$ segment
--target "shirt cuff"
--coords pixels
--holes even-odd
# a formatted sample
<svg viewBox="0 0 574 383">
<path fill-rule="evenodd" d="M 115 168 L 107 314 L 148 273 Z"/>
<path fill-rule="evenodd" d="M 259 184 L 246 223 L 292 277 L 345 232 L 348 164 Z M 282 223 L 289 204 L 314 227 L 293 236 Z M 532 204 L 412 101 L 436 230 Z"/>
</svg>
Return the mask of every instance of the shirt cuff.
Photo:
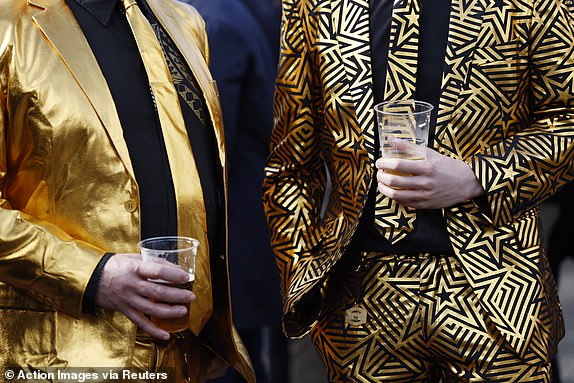
<svg viewBox="0 0 574 383">
<path fill-rule="evenodd" d="M 98 315 L 99 311 L 99 307 L 95 303 L 101 277 L 104 267 L 109 259 L 116 254 L 112 253 L 106 253 L 101 259 L 94 270 L 90 279 L 88 283 L 82 300 L 82 312 L 85 314 Z"/>
</svg>

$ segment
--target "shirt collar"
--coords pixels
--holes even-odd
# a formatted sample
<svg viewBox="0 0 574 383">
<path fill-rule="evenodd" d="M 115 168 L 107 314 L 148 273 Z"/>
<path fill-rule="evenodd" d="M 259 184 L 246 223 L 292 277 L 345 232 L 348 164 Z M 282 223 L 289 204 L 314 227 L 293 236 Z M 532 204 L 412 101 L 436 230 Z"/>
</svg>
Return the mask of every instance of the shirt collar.
<svg viewBox="0 0 574 383">
<path fill-rule="evenodd" d="M 74 1 L 81 6 L 102 24 L 107 26 L 109 22 L 113 12 L 115 8 L 118 3 L 118 0 L 68 0 L 70 1 Z"/>
</svg>

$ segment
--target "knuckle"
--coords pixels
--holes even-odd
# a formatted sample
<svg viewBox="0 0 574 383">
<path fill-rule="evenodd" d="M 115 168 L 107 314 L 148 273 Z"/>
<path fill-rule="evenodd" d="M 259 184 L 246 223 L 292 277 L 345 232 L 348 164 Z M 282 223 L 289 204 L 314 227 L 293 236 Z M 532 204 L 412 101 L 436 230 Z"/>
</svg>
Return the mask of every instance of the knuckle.
<svg viewBox="0 0 574 383">
<path fill-rule="evenodd" d="M 436 161 L 425 161 L 422 165 L 424 170 L 428 173 L 432 173 L 433 172 L 437 169 L 437 165 Z"/>
<path fill-rule="evenodd" d="M 387 178 L 387 182 L 386 184 L 391 187 L 398 187 L 400 182 L 398 181 L 398 177 L 396 177 L 391 175 Z"/>
<path fill-rule="evenodd" d="M 424 195 L 428 194 L 428 191 L 432 189 L 433 185 L 433 184 L 432 180 L 428 179 L 424 179 L 421 183 L 420 185 L 422 192 L 423 196 Z"/>
<path fill-rule="evenodd" d="M 384 195 L 386 195 L 386 194 L 383 184 L 379 182 L 377 186 L 378 192 L 379 192 Z"/>
<path fill-rule="evenodd" d="M 400 161 L 389 161 L 389 162 L 385 168 L 386 171 L 391 170 L 396 170 L 400 163 Z"/>
<path fill-rule="evenodd" d="M 144 276 L 145 275 L 148 268 L 146 263 L 144 262 L 140 263 L 133 263 L 132 266 L 133 273 L 140 276 Z"/>
<path fill-rule="evenodd" d="M 140 307 L 140 311 L 147 315 L 154 313 L 154 308 L 152 304 L 150 303 L 145 303 Z"/>
<path fill-rule="evenodd" d="M 431 192 L 427 190 L 423 190 L 421 194 L 421 202 L 426 202 L 430 201 L 432 197 L 432 193 Z"/>
<path fill-rule="evenodd" d="M 151 294 L 154 298 L 158 298 L 162 296 L 163 290 L 163 286 L 160 285 L 162 284 L 154 283 L 151 290 Z"/>
</svg>

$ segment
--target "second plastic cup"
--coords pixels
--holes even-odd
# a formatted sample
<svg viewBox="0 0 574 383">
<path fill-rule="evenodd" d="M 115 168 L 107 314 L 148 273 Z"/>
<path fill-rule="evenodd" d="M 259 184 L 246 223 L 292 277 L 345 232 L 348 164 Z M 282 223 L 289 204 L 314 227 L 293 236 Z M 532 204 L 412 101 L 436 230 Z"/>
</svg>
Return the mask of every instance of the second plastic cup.
<svg viewBox="0 0 574 383">
<path fill-rule="evenodd" d="M 151 280 L 154 282 L 192 291 L 195 278 L 195 260 L 199 243 L 196 239 L 187 237 L 173 236 L 148 238 L 137 244 L 140 248 L 142 256 L 144 262 L 153 262 L 162 263 L 169 262 L 179 266 L 188 273 L 189 277 L 188 282 L 180 284 L 175 284 L 162 280 Z M 188 315 L 177 318 L 159 318 L 151 316 L 150 320 L 160 328 L 172 333 L 182 331 L 188 328 L 190 306 L 188 306 Z"/>
</svg>

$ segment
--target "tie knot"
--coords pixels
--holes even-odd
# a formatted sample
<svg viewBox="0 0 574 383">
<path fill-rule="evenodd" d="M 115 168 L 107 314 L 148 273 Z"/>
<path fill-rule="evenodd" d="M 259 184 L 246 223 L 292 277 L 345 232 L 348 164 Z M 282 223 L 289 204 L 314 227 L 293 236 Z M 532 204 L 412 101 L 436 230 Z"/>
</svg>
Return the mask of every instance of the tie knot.
<svg viewBox="0 0 574 383">
<path fill-rule="evenodd" d="M 137 4 L 136 0 L 121 0 L 122 5 L 124 9 L 125 10 L 126 10 L 133 5 L 137 5 Z"/>
</svg>

